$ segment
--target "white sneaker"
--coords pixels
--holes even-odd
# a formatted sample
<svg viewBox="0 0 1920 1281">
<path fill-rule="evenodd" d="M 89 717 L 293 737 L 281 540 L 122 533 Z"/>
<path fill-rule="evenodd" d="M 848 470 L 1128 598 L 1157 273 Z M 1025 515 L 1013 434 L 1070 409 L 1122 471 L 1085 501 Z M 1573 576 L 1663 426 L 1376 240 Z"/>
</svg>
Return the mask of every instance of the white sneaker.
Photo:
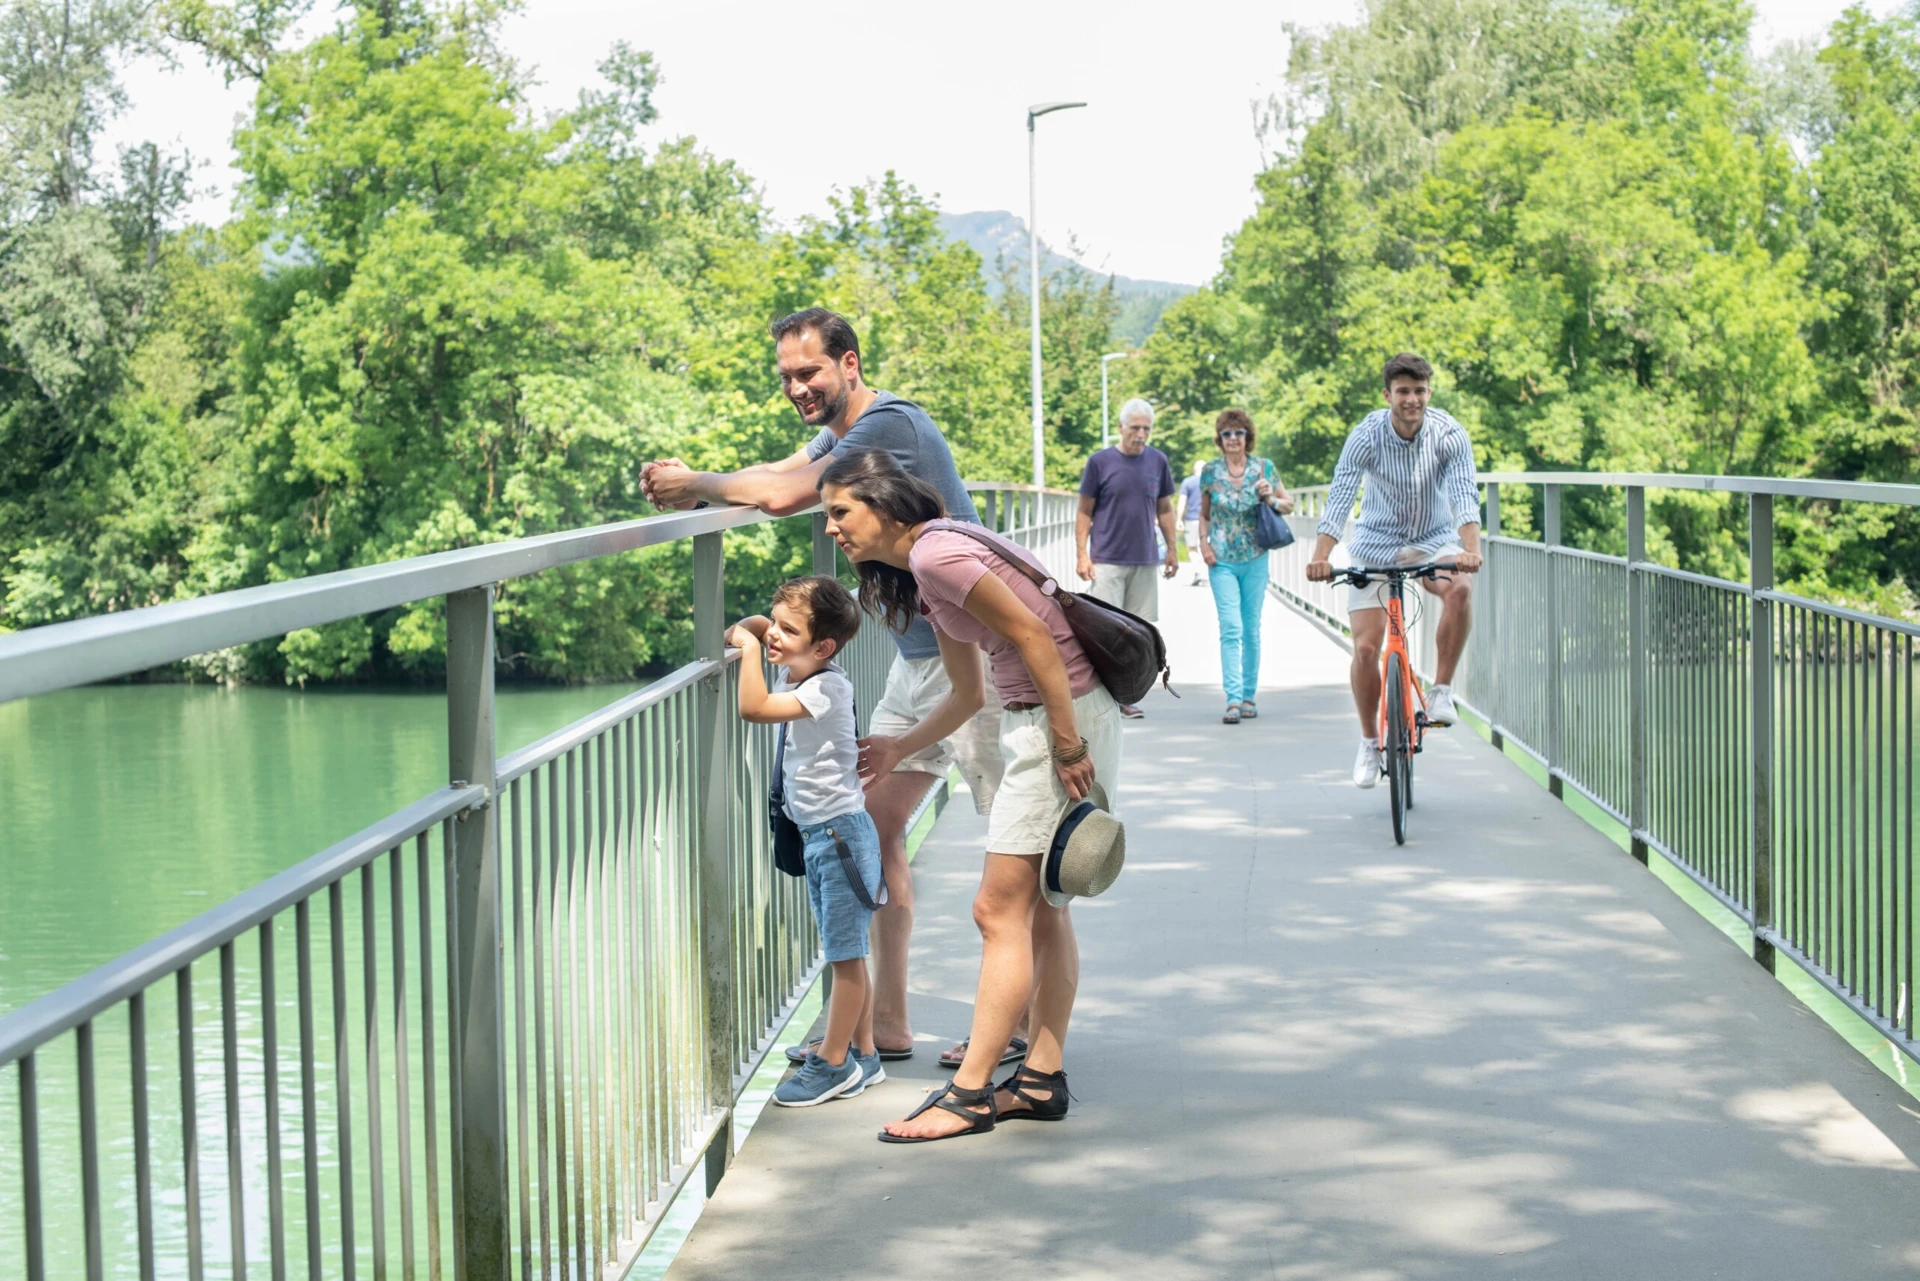
<svg viewBox="0 0 1920 1281">
<path fill-rule="evenodd" d="M 1362 740 L 1353 767 L 1353 782 L 1359 788 L 1370 789 L 1376 786 L 1384 770 L 1380 749 L 1371 740 Z"/>
<path fill-rule="evenodd" d="M 1457 713 L 1449 685 L 1435 685 L 1430 688 L 1427 694 L 1427 718 L 1429 726 L 1442 727 L 1453 725 L 1457 719 Z"/>
</svg>

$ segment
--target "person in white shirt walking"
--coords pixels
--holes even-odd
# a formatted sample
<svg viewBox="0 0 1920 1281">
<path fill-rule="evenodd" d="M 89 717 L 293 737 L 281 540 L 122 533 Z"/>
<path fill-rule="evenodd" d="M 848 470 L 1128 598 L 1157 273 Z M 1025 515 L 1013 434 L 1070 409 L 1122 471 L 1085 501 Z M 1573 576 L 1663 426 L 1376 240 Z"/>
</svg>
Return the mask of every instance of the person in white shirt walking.
<svg viewBox="0 0 1920 1281">
<path fill-rule="evenodd" d="M 1373 411 L 1351 430 L 1337 463 L 1307 574 L 1309 581 L 1331 581 L 1330 554 L 1342 536 L 1357 493 L 1362 495 L 1362 509 L 1348 553 L 1354 565 L 1409 564 L 1437 560 L 1453 561 L 1460 572 L 1446 579 L 1422 580 L 1422 586 L 1445 603 L 1436 639 L 1437 663 L 1426 704 L 1431 726 L 1450 726 L 1457 716 L 1450 685 L 1471 627 L 1471 576 L 1481 568 L 1479 505 L 1472 446 L 1463 427 L 1443 411 L 1430 408 L 1432 367 L 1420 356 L 1404 352 L 1389 360 L 1382 371 L 1386 409 Z M 1348 607 L 1353 646 L 1350 682 L 1363 731 L 1352 774 L 1356 787 L 1375 787 L 1383 770 L 1377 723 L 1386 614 L 1375 587 L 1349 588 Z"/>
</svg>

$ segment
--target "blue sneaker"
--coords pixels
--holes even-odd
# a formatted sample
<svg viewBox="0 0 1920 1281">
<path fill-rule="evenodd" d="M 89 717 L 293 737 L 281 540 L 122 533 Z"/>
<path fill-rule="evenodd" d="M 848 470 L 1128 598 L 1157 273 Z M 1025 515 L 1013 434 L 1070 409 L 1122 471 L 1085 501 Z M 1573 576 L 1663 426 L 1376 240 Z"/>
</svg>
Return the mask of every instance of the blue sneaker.
<svg viewBox="0 0 1920 1281">
<path fill-rule="evenodd" d="M 859 1057 L 850 1053 L 838 1068 L 818 1055 L 810 1053 L 799 1069 L 777 1087 L 772 1100 L 782 1107 L 806 1107 L 824 1103 L 855 1089 L 863 1079 Z"/>
<path fill-rule="evenodd" d="M 873 1055 L 860 1055 L 855 1051 L 850 1051 L 850 1057 L 857 1059 L 862 1071 L 861 1080 L 852 1088 L 846 1091 L 842 1097 L 850 1098 L 862 1093 L 870 1086 L 874 1086 L 884 1082 L 887 1076 L 877 1049 Z"/>
</svg>

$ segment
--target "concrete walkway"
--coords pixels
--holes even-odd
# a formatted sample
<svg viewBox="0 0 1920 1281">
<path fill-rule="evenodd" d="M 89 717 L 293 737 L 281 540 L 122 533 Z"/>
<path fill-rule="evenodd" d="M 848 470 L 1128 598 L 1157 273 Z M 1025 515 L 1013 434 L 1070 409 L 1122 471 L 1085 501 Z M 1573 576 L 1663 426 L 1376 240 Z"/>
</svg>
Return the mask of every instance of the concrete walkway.
<svg viewBox="0 0 1920 1281">
<path fill-rule="evenodd" d="M 860 1098 L 809 1110 L 767 1109 L 669 1274 L 675 1281 L 727 1281 L 785 1271 L 849 1278 L 1600 1278 L 1861 1278 L 1920 1273 L 1920 1104 L 1882 1076 L 1654 878 L 1463 727 L 1430 738 L 1408 845 L 1392 845 L 1385 788 L 1359 793 L 1346 780 L 1355 733 L 1340 650 L 1277 605 L 1269 613 L 1262 718 L 1233 728 L 1218 724 L 1219 696 L 1200 688 L 1214 638 L 1207 589 L 1168 585 L 1161 605 L 1187 700 L 1150 699 L 1147 719 L 1129 724 L 1120 804 L 1129 825 L 1129 868 L 1109 894 L 1075 907 L 1084 971 L 1067 1064 L 1078 1102 L 1062 1125 L 1013 1124 L 991 1135 L 917 1147 L 879 1145 L 873 1133 L 946 1076 L 933 1057 L 967 1030 L 979 950 L 969 913 L 985 828 L 965 802 L 949 808 L 917 859 L 914 1012 L 921 1052 Z"/>
</svg>

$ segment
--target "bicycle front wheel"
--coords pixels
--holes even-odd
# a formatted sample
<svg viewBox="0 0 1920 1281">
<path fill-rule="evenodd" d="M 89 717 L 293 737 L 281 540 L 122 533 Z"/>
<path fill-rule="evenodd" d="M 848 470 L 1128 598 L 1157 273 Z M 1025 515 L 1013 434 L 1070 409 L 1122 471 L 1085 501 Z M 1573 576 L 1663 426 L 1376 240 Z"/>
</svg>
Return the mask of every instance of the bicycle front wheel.
<svg viewBox="0 0 1920 1281">
<path fill-rule="evenodd" d="M 1411 743 L 1409 738 L 1404 675 L 1400 655 L 1394 654 L 1388 657 L 1385 672 L 1386 729 L 1384 745 L 1389 783 L 1393 835 L 1397 844 L 1405 844 L 1408 812 L 1411 804 L 1411 782 L 1410 771 Z"/>
</svg>

